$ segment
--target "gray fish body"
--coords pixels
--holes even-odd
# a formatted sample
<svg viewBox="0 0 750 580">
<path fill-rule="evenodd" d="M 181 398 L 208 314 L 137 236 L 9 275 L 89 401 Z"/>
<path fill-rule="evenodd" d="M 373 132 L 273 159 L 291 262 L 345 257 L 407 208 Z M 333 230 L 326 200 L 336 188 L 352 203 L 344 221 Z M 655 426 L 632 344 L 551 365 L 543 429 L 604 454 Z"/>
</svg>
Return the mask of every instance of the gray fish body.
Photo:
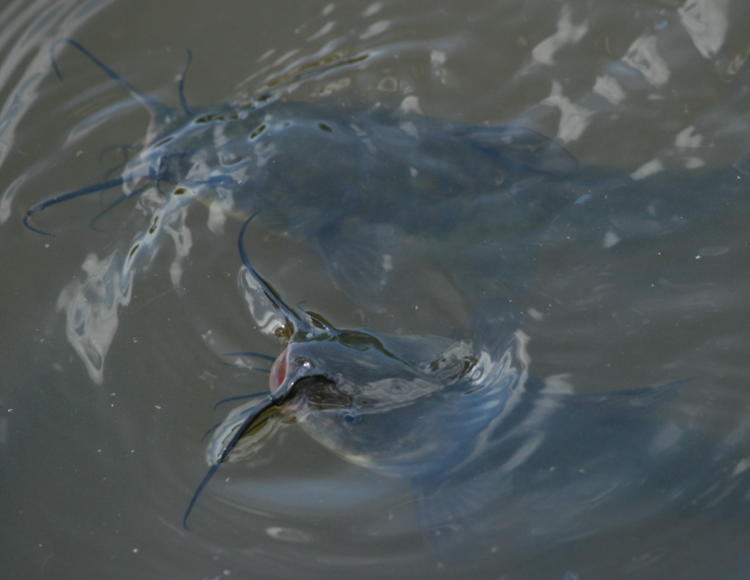
<svg viewBox="0 0 750 580">
<path fill-rule="evenodd" d="M 149 227 L 131 241 L 124 268 L 147 256 L 195 200 L 240 218 L 257 213 L 268 229 L 283 231 L 316 248 L 332 280 L 363 309 L 378 310 L 397 270 L 432 260 L 466 299 L 475 318 L 472 330 L 464 337 L 398 336 L 317 326 L 289 307 L 254 270 L 240 247 L 245 265 L 262 298 L 289 320 L 295 332 L 281 356 L 284 369 L 267 400 L 237 409 L 217 431 L 208 450 L 212 468 L 197 489 L 185 515 L 185 524 L 199 494 L 242 435 L 264 411 L 276 406 L 295 417 L 310 436 L 352 462 L 385 474 L 411 479 L 420 495 L 425 526 L 439 541 L 455 532 L 467 537 L 568 539 L 593 534 L 657 513 L 677 501 L 693 505 L 726 499 L 697 494 L 705 485 L 689 468 L 697 456 L 728 473 L 728 455 L 719 448 L 706 453 L 683 428 L 655 417 L 665 388 L 592 396 L 552 394 L 531 378 L 515 318 L 534 259 L 544 250 L 574 243 L 587 252 L 609 250 L 607 239 L 619 241 L 613 253 L 683 234 L 697 223 L 736 213 L 747 204 L 745 177 L 741 172 L 663 174 L 643 179 L 579 168 L 573 157 L 557 143 L 533 131 L 517 127 L 461 124 L 380 107 L 352 109 L 327 104 L 272 102 L 255 107 L 216 106 L 197 110 L 182 102 L 182 111 L 167 109 L 136 90 L 74 40 L 66 40 L 149 107 L 154 119 L 145 144 L 115 179 L 39 202 L 27 210 L 24 222 L 50 206 L 121 185 L 125 192 L 111 207 L 154 186 L 161 196 L 147 205 Z M 408 276 L 400 278 L 408 292 L 415 287 Z"/>
<path fill-rule="evenodd" d="M 243 218 L 258 211 L 258 220 L 269 230 L 283 232 L 314 247 L 331 278 L 361 309 L 384 310 L 383 292 L 400 269 L 409 269 L 411 262 L 434 262 L 457 278 L 482 270 L 483 291 L 497 285 L 494 271 L 526 268 L 529 261 L 524 249 L 511 241 L 551 220 L 559 209 L 572 203 L 579 194 L 567 184 L 578 168 L 574 158 L 553 140 L 521 127 L 465 125 L 375 106 L 348 110 L 328 104 L 272 102 L 258 108 L 234 111 L 235 119 L 226 112 L 201 112 L 196 119 L 157 134 L 153 142 L 162 145 L 146 147 L 125 169 L 124 178 L 135 190 L 146 175 L 162 174 L 161 186 L 167 194 L 157 214 L 163 223 L 194 199 L 219 208 L 221 212 Z"/>
<path fill-rule="evenodd" d="M 479 352 L 472 345 L 439 337 L 387 335 L 368 330 L 328 330 L 292 339 L 281 355 L 285 369 L 279 384 L 271 380 L 271 391 L 288 393 L 278 402 L 280 414 L 290 417 L 312 438 L 347 461 L 386 476 L 410 480 L 414 491 L 415 513 L 430 548 L 440 561 L 458 565 L 491 552 L 509 559 L 571 542 L 602 537 L 671 513 L 729 521 L 744 512 L 735 509 L 749 489 L 745 481 L 718 487 L 711 482 L 731 477 L 738 460 L 736 446 L 705 440 L 685 423 L 668 412 L 691 384 L 687 382 L 597 394 L 577 395 L 554 390 L 529 375 L 524 334 L 516 333 L 499 353 Z M 226 448 L 227 433 L 238 428 L 230 419 L 216 431 L 209 462 L 215 465 Z"/>
<path fill-rule="evenodd" d="M 607 258 L 609 233 L 620 241 L 613 254 L 681 236 L 702 220 L 712 220 L 746 203 L 744 177 L 733 171 L 718 174 L 660 175 L 640 180 L 604 172 L 580 170 L 566 151 L 541 135 L 515 128 L 462 125 L 383 109 L 344 110 L 302 103 L 271 103 L 236 123 L 216 122 L 208 146 L 195 149 L 187 176 L 203 176 L 192 195 L 219 202 L 229 214 L 256 213 L 269 229 L 284 231 L 316 248 L 333 281 L 364 308 L 376 309 L 400 260 L 414 255 L 449 271 L 477 317 L 468 336 L 448 338 L 385 335 L 366 330 L 297 332 L 282 355 L 290 369 L 281 405 L 310 436 L 349 461 L 378 472 L 411 480 L 418 494 L 425 528 L 445 540 L 445 530 L 461 530 L 465 537 L 526 534 L 527 538 L 565 538 L 608 530 L 658 513 L 675 498 L 684 498 L 702 488 L 688 469 L 696 457 L 691 433 L 658 417 L 663 388 L 581 397 L 547 392 L 538 381 L 531 380 L 516 335 L 518 305 L 508 299 L 522 298 L 526 278 L 537 254 L 569 243 Z M 208 458 L 217 467 L 254 414 L 252 405 L 235 414 L 218 431 Z M 723 467 L 724 453 L 713 456 Z"/>
<path fill-rule="evenodd" d="M 307 434 L 348 461 L 387 476 L 404 478 L 412 481 L 418 518 L 436 553 L 442 561 L 463 561 L 471 554 L 530 552 L 559 543 L 600 536 L 676 510 L 685 515 L 707 512 L 712 517 L 735 517 L 734 507 L 749 490 L 740 480 L 724 489 L 710 485 L 717 478 L 730 477 L 739 457 L 733 446 L 707 441 L 667 411 L 689 385 L 685 382 L 598 394 L 577 395 L 553 391 L 528 374 L 522 334 L 509 341 L 501 356 L 478 356 L 468 345 L 431 337 L 391 337 L 370 331 L 367 347 L 361 340 L 364 333 L 357 330 L 357 347 L 352 346 L 345 330 L 335 336 L 291 342 L 284 353 L 289 381 L 294 384 L 294 394 L 282 407 L 282 412 L 294 417 Z"/>
<path fill-rule="evenodd" d="M 459 284 L 464 292 L 502 296 L 523 293 L 522 284 L 540 250 L 573 243 L 587 249 L 603 245 L 606 235 L 627 243 L 649 243 L 688 229 L 701 220 L 712 221 L 747 203 L 745 176 L 737 171 L 666 172 L 637 180 L 623 173 L 578 167 L 574 158 L 559 144 L 531 130 L 513 126 L 483 126 L 457 123 L 380 107 L 346 108 L 324 103 L 276 102 L 237 111 L 204 111 L 194 119 L 162 132 L 153 141 L 164 145 L 146 147 L 124 171 L 125 182 L 135 184 L 145 175 L 163 174 L 166 197 L 158 213 L 164 220 L 194 198 L 221 208 L 223 212 L 243 218 L 255 212 L 267 229 L 285 233 L 315 247 L 331 278 L 363 309 L 377 310 L 395 270 L 411 256 L 434 262 L 472 284 Z"/>
<path fill-rule="evenodd" d="M 119 179 L 48 199 L 28 209 L 26 220 L 47 207 L 121 182 L 125 193 L 114 205 L 155 185 L 161 200 L 144 204 L 149 226 L 129 242 L 131 262 L 144 253 L 147 259 L 195 200 L 210 206 L 216 213 L 244 218 L 255 212 L 268 230 L 283 232 L 314 248 L 333 282 L 363 310 L 386 311 L 386 293 L 396 288 L 402 298 L 423 288 L 409 283 L 408 270 L 429 265 L 441 272 L 437 286 L 452 287 L 466 299 L 466 311 L 486 313 L 488 305 L 521 299 L 540 250 L 573 243 L 587 249 L 602 245 L 606 237 L 636 243 L 667 237 L 702 219 L 714 219 L 739 203 L 746 204 L 744 176 L 736 171 L 656 175 L 639 181 L 626 175 L 586 168 L 579 170 L 576 160 L 558 143 L 534 131 L 515 126 L 488 126 L 457 123 L 379 106 L 347 107 L 330 102 L 314 103 L 274 101 L 242 108 L 228 103 L 183 111 L 156 111 L 144 146 L 125 167 Z M 514 329 L 510 322 L 502 329 L 506 334 Z"/>
</svg>

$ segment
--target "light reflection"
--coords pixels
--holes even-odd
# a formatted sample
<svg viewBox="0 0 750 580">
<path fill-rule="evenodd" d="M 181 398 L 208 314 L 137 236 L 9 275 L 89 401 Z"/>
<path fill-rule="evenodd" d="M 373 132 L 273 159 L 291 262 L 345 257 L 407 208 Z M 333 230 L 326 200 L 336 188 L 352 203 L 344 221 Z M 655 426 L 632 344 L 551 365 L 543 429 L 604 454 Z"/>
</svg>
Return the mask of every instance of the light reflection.
<svg viewBox="0 0 750 580">
<path fill-rule="evenodd" d="M 728 25 L 728 16 L 729 0 L 687 0 L 678 10 L 680 19 L 698 51 L 707 59 L 713 58 L 719 51 L 725 42 Z"/>
<path fill-rule="evenodd" d="M 573 23 L 571 13 L 570 6 L 566 4 L 561 8 L 560 15 L 557 24 L 557 29 L 555 33 L 544 40 L 534 47 L 531 54 L 534 60 L 542 64 L 550 66 L 554 65 L 555 61 L 555 55 L 563 48 L 569 45 L 576 44 L 585 36 L 588 31 L 588 24 L 586 20 L 582 20 L 580 24 Z"/>
<path fill-rule="evenodd" d="M 645 35 L 636 39 L 631 45 L 622 59 L 622 61 L 640 72 L 647 81 L 654 87 L 660 87 L 666 84 L 670 78 L 670 72 L 669 67 L 666 61 L 661 55 L 658 50 L 656 37 L 652 35 Z"/>
</svg>

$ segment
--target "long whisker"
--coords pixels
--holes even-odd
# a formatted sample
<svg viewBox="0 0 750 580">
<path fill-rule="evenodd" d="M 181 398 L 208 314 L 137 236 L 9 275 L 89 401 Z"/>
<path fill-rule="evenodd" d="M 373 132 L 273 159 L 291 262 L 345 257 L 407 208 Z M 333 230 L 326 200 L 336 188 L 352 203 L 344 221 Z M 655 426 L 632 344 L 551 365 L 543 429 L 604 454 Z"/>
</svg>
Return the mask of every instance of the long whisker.
<svg viewBox="0 0 750 580">
<path fill-rule="evenodd" d="M 247 415 L 240 425 L 235 430 L 228 442 L 225 443 L 215 461 L 210 467 L 195 490 L 187 507 L 184 513 L 182 523 L 184 529 L 189 530 L 188 521 L 190 515 L 201 493 L 234 448 L 239 440 L 256 420 L 265 412 L 277 404 L 277 402 L 270 394 L 266 394 L 267 401 L 258 405 L 249 411 Z"/>
<path fill-rule="evenodd" d="M 117 151 L 121 153 L 122 157 L 122 161 L 107 171 L 104 176 L 105 179 L 109 179 L 113 175 L 121 171 L 127 164 L 129 157 L 129 152 L 138 151 L 141 147 L 128 145 L 113 145 L 115 146 L 104 147 L 99 153 L 99 161 L 100 163 L 104 161 L 104 157 L 109 153 L 113 151 Z"/>
<path fill-rule="evenodd" d="M 97 226 L 97 222 L 125 201 L 140 194 L 151 186 L 147 185 L 131 192 L 121 194 L 113 201 L 103 209 L 96 214 L 89 222 L 89 226 L 95 231 L 101 232 L 102 230 Z"/>
<path fill-rule="evenodd" d="M 187 116 L 191 116 L 193 112 L 190 107 L 185 96 L 185 82 L 186 76 L 190 68 L 192 61 L 192 52 L 188 48 L 186 62 L 182 72 L 179 78 L 178 87 L 178 91 L 180 106 Z"/>
<path fill-rule="evenodd" d="M 153 97 L 139 90 L 126 79 L 120 75 L 86 48 L 78 42 L 69 38 L 63 38 L 54 42 L 50 48 L 52 64 L 54 70 L 59 79 L 63 78 L 55 57 L 54 52 L 60 44 L 67 44 L 76 49 L 86 57 L 111 78 L 124 88 L 147 109 L 155 116 L 164 117 L 171 109 L 158 101 Z"/>
<path fill-rule="evenodd" d="M 276 357 L 269 355 L 252 351 L 239 351 L 237 352 L 226 352 L 222 354 L 225 356 L 243 356 L 259 358 L 273 362 L 276 360 Z"/>
<path fill-rule="evenodd" d="M 237 245 L 241 260 L 251 276 L 260 287 L 269 302 L 291 322 L 295 324 L 295 330 L 304 330 L 308 331 L 312 329 L 308 321 L 299 316 L 295 311 L 284 302 L 277 291 L 263 278 L 258 273 L 252 265 L 245 250 L 243 242 L 245 233 L 250 222 L 257 216 L 258 212 L 254 212 L 244 223 L 238 235 Z"/>
<path fill-rule="evenodd" d="M 267 402 L 260 404 L 254 408 L 235 431 L 232 436 L 222 449 L 217 459 L 217 463 L 223 463 L 239 441 L 256 419 L 262 415 L 265 411 L 274 406 L 277 405 L 277 401 L 269 394 L 265 394 L 267 398 Z"/>
<path fill-rule="evenodd" d="M 235 401 L 253 398 L 266 395 L 268 394 L 264 392 L 259 393 L 254 393 L 248 394 L 229 397 L 221 400 L 217 402 L 214 406 L 215 409 L 224 404 Z"/>
<path fill-rule="evenodd" d="M 223 422 L 224 421 L 221 421 L 216 423 L 205 432 L 202 436 L 200 440 L 202 442 L 204 442 L 208 436 L 214 432 L 218 427 L 220 427 Z"/>
<path fill-rule="evenodd" d="M 195 490 L 187 507 L 184 513 L 182 523 L 183 528 L 189 531 L 188 520 L 191 513 L 199 497 L 206 486 L 213 477 L 220 467 L 221 463 L 215 463 L 210 466 L 208 471 L 203 478 Z"/>
<path fill-rule="evenodd" d="M 290 381 L 282 388 L 277 389 L 274 393 L 259 393 L 242 396 L 244 398 L 251 398 L 258 397 L 264 399 L 238 412 L 238 417 L 243 417 L 241 422 L 236 426 L 228 440 L 223 442 L 218 454 L 213 455 L 214 460 L 208 471 L 199 484 L 192 497 L 185 511 L 182 524 L 184 528 L 189 530 L 187 523 L 190 515 L 200 495 L 210 480 L 218 470 L 220 465 L 224 462 L 244 435 L 257 421 L 262 423 L 271 417 L 266 413 L 271 409 L 279 407 L 286 401 L 295 396 L 296 383 Z M 210 428 L 209 433 L 211 433 L 222 424 Z"/>
<path fill-rule="evenodd" d="M 28 209 L 23 218 L 23 222 L 24 226 L 33 231 L 40 234 L 50 236 L 54 236 L 54 234 L 40 229 L 32 225 L 29 220 L 33 215 L 42 211 L 50 207 L 64 202 L 73 199 L 108 189 L 124 185 L 124 178 L 119 177 L 114 179 L 65 193 L 57 195 L 39 202 Z"/>
</svg>

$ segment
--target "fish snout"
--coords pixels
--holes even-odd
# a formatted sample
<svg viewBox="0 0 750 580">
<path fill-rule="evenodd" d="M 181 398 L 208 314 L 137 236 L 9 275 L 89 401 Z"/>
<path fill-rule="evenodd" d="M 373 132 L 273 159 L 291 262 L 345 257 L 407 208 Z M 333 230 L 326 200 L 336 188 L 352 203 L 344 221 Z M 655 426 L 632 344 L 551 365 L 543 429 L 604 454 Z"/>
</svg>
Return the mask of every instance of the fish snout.
<svg viewBox="0 0 750 580">
<path fill-rule="evenodd" d="M 297 402 L 288 408 L 299 412 L 303 408 L 320 410 L 330 408 L 338 408 L 352 405 L 352 396 L 338 389 L 335 379 L 324 373 L 309 355 L 306 346 L 298 343 L 289 343 L 275 360 L 270 370 L 269 381 L 269 391 L 275 404 L 279 405 Z"/>
<path fill-rule="evenodd" d="M 298 343 L 289 343 L 275 360 L 270 370 L 269 381 L 269 390 L 273 399 L 278 403 L 294 395 L 292 394 L 300 389 L 293 389 L 294 385 L 302 379 L 311 375 L 316 366 L 308 356 L 304 356 L 304 350 L 300 348 Z"/>
</svg>

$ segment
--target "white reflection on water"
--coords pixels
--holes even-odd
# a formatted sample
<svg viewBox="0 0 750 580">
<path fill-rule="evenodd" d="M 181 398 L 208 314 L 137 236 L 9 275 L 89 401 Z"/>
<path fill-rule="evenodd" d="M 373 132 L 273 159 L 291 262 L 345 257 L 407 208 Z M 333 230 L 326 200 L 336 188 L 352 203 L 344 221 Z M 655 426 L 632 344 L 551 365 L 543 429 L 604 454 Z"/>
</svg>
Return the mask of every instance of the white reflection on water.
<svg viewBox="0 0 750 580">
<path fill-rule="evenodd" d="M 19 125 L 39 99 L 42 84 L 48 77 L 50 69 L 49 38 L 70 36 L 85 22 L 112 0 L 97 0 L 82 2 L 75 0 L 61 0 L 57 2 L 16 0 L 0 8 L 0 53 L 4 54 L 0 62 L 0 166 L 5 164 L 11 151 L 24 141 L 18 134 Z M 10 216 L 10 206 L 18 187 L 8 187 L 0 191 L 0 224 L 5 223 Z M 20 68 L 23 75 L 20 81 L 14 82 Z M 21 184 L 18 180 L 15 185 Z"/>
<path fill-rule="evenodd" d="M 680 19 L 696 47 L 703 57 L 709 59 L 715 56 L 724 44 L 728 27 L 728 18 L 729 0 L 687 0 L 678 10 Z"/>
<path fill-rule="evenodd" d="M 555 54 L 567 46 L 576 44 L 585 36 L 589 29 L 588 22 L 584 19 L 579 23 L 574 23 L 572 18 L 570 6 L 568 4 L 564 4 L 561 9 L 555 33 L 550 36 L 538 44 L 533 48 L 531 53 L 533 58 L 539 63 L 552 66 L 555 62 Z"/>
<path fill-rule="evenodd" d="M 635 40 L 631 45 L 622 59 L 626 64 L 639 71 L 648 82 L 655 87 L 660 87 L 666 84 L 670 78 L 670 70 L 667 62 L 660 53 L 658 47 L 658 41 L 657 37 L 651 34 L 644 34 Z"/>
<path fill-rule="evenodd" d="M 13 542 L 36 548 L 39 535 L 57 535 L 70 544 L 79 573 L 91 566 L 91 554 L 130 554 L 131 546 L 139 546 L 138 561 L 115 561 L 118 577 L 172 577 L 193 572 L 197 577 L 231 570 L 236 577 L 248 571 L 293 578 L 288 570 L 325 578 L 328 571 L 376 576 L 385 565 L 405 574 L 423 546 L 410 535 L 405 542 L 379 521 L 395 511 L 409 535 L 415 532 L 408 510 L 392 503 L 392 489 L 383 490 L 375 476 L 359 474 L 360 479 L 333 471 L 333 460 L 320 459 L 333 472 L 311 477 L 309 465 L 294 465 L 288 473 L 255 469 L 269 459 L 303 461 L 312 447 L 280 446 L 261 458 L 240 446 L 237 457 L 247 452 L 247 464 L 233 466 L 231 486 L 217 481 L 213 497 L 207 495 L 200 534 L 186 535 L 174 524 L 195 474 L 187 473 L 202 461 L 197 440 L 210 414 L 215 388 L 232 395 L 260 384 L 243 377 L 228 385 L 221 368 L 221 356 L 201 357 L 201 352 L 182 342 L 191 330 L 159 328 L 159 317 L 146 315 L 136 306 L 141 288 L 154 284 L 150 274 L 135 276 L 125 256 L 135 242 L 149 244 L 127 227 L 108 232 L 120 253 L 98 244 L 68 255 L 47 283 L 55 295 L 63 285 L 58 304 L 65 314 L 64 328 L 56 324 L 48 336 L 65 332 L 92 379 L 117 392 L 117 414 L 106 414 L 114 403 L 107 397 L 101 412 L 85 381 L 59 381 L 74 403 L 59 408 L 82 408 L 81 415 L 61 424 L 60 432 L 79 439 L 46 438 L 36 416 L 62 418 L 37 367 L 77 371 L 78 364 L 65 364 L 71 349 L 65 343 L 62 355 L 37 350 L 20 359 L 20 366 L 33 368 L 25 395 L 30 397 L 38 383 L 44 383 L 39 396 L 22 405 L 10 394 L 6 405 L 16 409 L 16 420 L 2 418 L 0 436 L 7 437 L 7 450 L 30 457 L 12 491 L 19 493 L 24 518 Z M 643 3 L 638 17 L 613 24 L 606 19 L 621 3 L 568 2 L 550 12 L 549 2 L 519 2 L 527 11 L 522 18 L 508 12 L 509 3 L 485 2 L 470 22 L 464 9 L 421 11 L 402 21 L 410 3 L 374 3 L 354 10 L 393 26 L 360 43 L 362 33 L 377 31 L 378 23 L 353 21 L 344 14 L 347 6 L 332 3 L 317 11 L 332 22 L 291 16 L 277 21 L 267 39 L 265 28 L 270 20 L 248 18 L 245 39 L 256 38 L 259 46 L 242 44 L 244 61 L 235 42 L 229 50 L 219 47 L 226 32 L 194 7 L 184 6 L 185 22 L 206 29 L 204 46 L 191 45 L 197 58 L 211 47 L 218 58 L 209 62 L 250 95 L 268 78 L 310 70 L 311 64 L 338 52 L 371 56 L 355 73 L 322 74 L 313 85 L 289 84 L 287 96 L 315 99 L 345 89 L 385 99 L 376 86 L 398 91 L 392 98 L 404 111 L 492 124 L 532 117 L 524 112 L 530 107 L 543 107 L 554 120 L 542 130 L 574 142 L 581 159 L 601 150 L 605 170 L 621 169 L 622 176 L 640 165 L 645 189 L 677 167 L 710 163 L 717 135 L 736 136 L 743 148 L 747 123 L 726 114 L 732 86 L 710 75 L 691 83 L 693 72 L 739 69 L 746 57 L 741 34 L 737 45 L 729 45 L 728 29 L 741 31 L 740 4 L 728 0 Z M 707 397 L 696 397 L 691 425 L 705 430 L 709 442 L 726 442 L 734 450 L 747 436 L 743 423 L 747 374 L 744 353 L 747 344 L 742 216 L 719 231 L 669 237 L 653 251 L 632 251 L 638 238 L 600 212 L 587 226 L 597 229 L 590 238 L 571 241 L 538 270 L 543 289 L 533 287 L 524 326 L 534 338 L 534 371 L 572 372 L 571 384 L 586 389 L 585 379 L 604 381 L 593 386 L 604 390 L 656 377 L 704 374 Z M 671 569 L 678 573 L 692 571 L 669 554 L 701 556 L 701 568 L 734 568 L 732 557 L 744 550 L 742 521 L 733 535 L 731 517 L 709 519 L 708 506 L 732 507 L 724 495 L 732 491 L 728 478 L 743 486 L 750 462 L 745 448 L 721 466 L 698 456 L 692 465 L 697 473 L 716 470 L 694 517 L 664 509 L 661 520 L 631 518 L 636 524 L 607 538 L 605 549 L 593 539 L 575 538 L 576 552 L 513 551 L 496 540 L 489 549 L 509 558 L 487 559 L 481 571 L 497 576 L 560 577 L 571 560 L 583 577 L 587 566 L 603 574 L 608 565 L 634 575 Z M 29 122 L 21 127 L 30 130 L 51 119 L 39 114 L 47 101 L 40 101 L 38 73 L 42 70 L 52 93 L 62 87 L 61 98 L 79 112 L 85 97 L 66 94 L 70 85 L 59 85 L 50 72 L 46 47 L 29 50 L 11 32 L 36 20 L 34 10 L 45 3 L 10 2 L 1 28 L 2 72 L 0 155 L 13 155 L 1 168 L 8 174 L 0 201 L 0 221 L 15 235 L 17 213 L 55 190 L 34 181 L 40 173 L 54 181 L 61 175 L 85 185 L 95 174 L 77 175 L 75 165 L 56 173 L 51 169 L 65 165 L 61 152 L 41 153 L 18 170 L 16 162 L 35 150 L 22 147 L 38 135 L 18 130 L 20 117 Z M 258 299 L 258 291 L 244 275 L 235 312 L 238 330 L 233 341 L 214 311 L 231 293 L 209 291 L 219 271 L 196 261 L 212 240 L 225 245 L 215 246 L 229 256 L 220 274 L 237 274 L 231 216 L 219 202 L 210 206 L 207 232 L 201 232 L 196 215 L 172 213 L 175 221 L 162 223 L 158 272 L 169 272 L 168 288 L 208 279 L 203 286 L 207 300 L 185 301 L 185 319 L 200 326 L 213 356 L 256 336 L 250 317 L 271 334 L 281 321 Z M 181 17 L 171 6 L 154 25 L 159 35 L 138 37 L 143 47 L 128 36 L 145 24 L 134 16 L 131 24 L 100 27 L 95 19 L 86 33 L 96 43 L 105 35 L 110 49 L 133 68 L 163 43 L 170 51 L 186 46 L 184 38 L 173 38 Z M 512 501 L 488 515 L 516 523 L 528 521 L 532 532 L 547 532 L 571 513 L 550 500 L 513 507 Z M 122 349 L 113 336 L 125 329 L 122 307 L 128 306 L 136 334 L 154 326 L 149 354 Z M 65 247 L 72 237 L 41 240 L 25 233 L 29 254 L 5 250 L 9 265 Z M 42 31 L 48 35 L 76 35 L 62 9 L 75 3 L 56 3 Z M 108 129 L 100 112 L 95 123 L 82 124 L 53 142 L 94 139 Z M 678 432 L 667 426 L 654 433 L 653 454 L 669 450 L 678 444 Z M 524 466 L 535 446 L 550 444 L 530 438 L 508 464 Z M 64 64 L 70 79 L 81 73 L 86 83 L 99 74 L 78 61 Z M 83 231 L 90 206 L 72 204 L 68 213 Z M 40 560 L 49 563 L 53 553 L 60 554 L 53 540 L 39 541 Z M 710 109 L 681 111 L 681 100 L 696 94 Z M 300 266 L 294 283 L 305 288 L 314 264 Z M 403 563 L 376 552 L 392 540 Z M 399 252 L 388 253 L 382 271 L 398 271 Z M 123 369 L 164 360 L 170 371 L 146 364 L 131 372 L 114 373 L 118 361 Z M 189 92 L 209 78 L 202 89 L 210 93 L 211 75 L 195 74 Z M 711 401 L 736 388 L 736 406 Z M 124 448 L 126 461 L 108 451 L 92 457 L 90 449 Z M 114 131 L 86 151 L 119 143 Z M 265 554 L 291 568 L 259 567 Z M 665 223 L 685 207 L 658 208 Z M 592 501 L 603 501 L 619 482 L 602 487 Z M 63 578 L 57 555 L 44 571 Z M 25 282 L 28 290 L 40 286 L 40 267 Z M 157 256 L 139 251 L 138 271 Z M 155 517 L 164 524 L 155 534 L 143 525 Z M 158 95 L 174 99 L 170 77 Z M 504 38 L 535 39 L 510 49 Z M 356 543 L 366 536 L 366 554 L 356 555 Z M 580 207 L 597 200 L 582 191 Z M 88 482 L 79 473 L 82 465 L 92 469 Z M 312 292 L 311 307 L 328 296 Z M 61 477 L 50 481 L 49 467 L 54 466 Z M 112 488 L 95 487 L 101 475 Z M 100 577 L 108 576 L 100 563 L 93 564 Z M 294 29 L 297 40 L 284 37 L 286 28 Z M 676 403 L 674 411 L 688 411 L 688 403 Z M 328 304 L 320 311 L 345 315 Z M 310 537 L 309 543 L 278 542 Z M 701 282 L 715 280 L 719 286 L 700 287 Z M 101 418 L 101 426 L 91 426 L 89 417 Z M 412 165 L 411 178 L 424 175 Z M 418 569 L 429 575 L 431 561 Z M 379 492 L 386 499 L 372 508 Z M 92 494 L 102 493 L 101 501 L 92 501 Z"/>
<path fill-rule="evenodd" d="M 67 338 L 83 363 L 92 381 L 102 385 L 105 359 L 119 326 L 119 309 L 129 304 L 131 298 L 133 271 L 122 271 L 122 261 L 119 252 L 115 252 L 100 260 L 94 253 L 88 255 L 82 265 L 83 275 L 81 280 L 75 279 L 62 289 L 58 299 L 57 308 L 65 313 Z"/>
</svg>

